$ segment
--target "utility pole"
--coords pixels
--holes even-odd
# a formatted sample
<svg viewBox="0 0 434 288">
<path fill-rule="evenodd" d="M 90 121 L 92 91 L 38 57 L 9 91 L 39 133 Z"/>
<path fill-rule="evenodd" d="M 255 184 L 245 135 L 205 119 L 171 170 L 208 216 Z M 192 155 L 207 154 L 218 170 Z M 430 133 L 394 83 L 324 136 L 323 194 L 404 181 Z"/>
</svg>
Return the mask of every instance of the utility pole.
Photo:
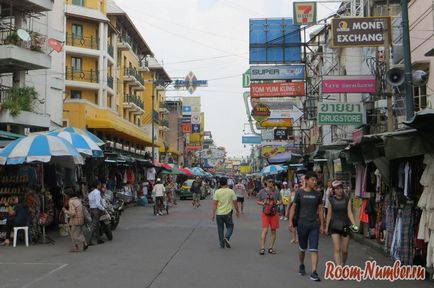
<svg viewBox="0 0 434 288">
<path fill-rule="evenodd" d="M 154 133 L 155 129 L 154 116 L 154 106 L 155 90 L 154 83 L 155 85 L 155 80 L 154 78 L 152 81 L 152 97 L 151 112 L 151 127 L 152 147 L 152 162 L 153 164 L 155 160 L 154 155 L 155 157 L 155 150 L 154 145 L 155 140 Z M 155 79 L 156 74 L 154 71 L 154 77 Z"/>
<path fill-rule="evenodd" d="M 408 7 L 408 0 L 400 0 L 402 21 L 403 37 L 403 52 L 404 64 L 405 86 L 405 100 L 406 120 L 409 121 L 413 118 L 414 112 L 414 101 L 413 97 L 412 76 L 411 56 L 410 43 L 409 30 Z"/>
<path fill-rule="evenodd" d="M 394 130 L 394 123 L 392 107 L 392 94 L 389 85 L 386 84 L 384 85 L 387 102 L 387 131 L 390 132 Z M 389 27 L 389 23 L 386 19 L 384 22 L 384 59 L 386 68 L 385 71 L 388 71 L 390 68 L 390 49 L 389 36 L 391 29 L 391 27 Z M 387 16 L 390 16 L 389 0 L 387 0 Z M 382 85 L 384 84 L 383 82 Z"/>
</svg>

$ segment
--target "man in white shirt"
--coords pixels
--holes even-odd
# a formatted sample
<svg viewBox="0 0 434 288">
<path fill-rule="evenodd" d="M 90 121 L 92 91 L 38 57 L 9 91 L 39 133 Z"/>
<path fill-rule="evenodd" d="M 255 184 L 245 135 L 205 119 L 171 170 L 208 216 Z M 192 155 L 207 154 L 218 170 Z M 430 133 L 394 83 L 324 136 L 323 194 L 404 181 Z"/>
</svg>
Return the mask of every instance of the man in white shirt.
<svg viewBox="0 0 434 288">
<path fill-rule="evenodd" d="M 100 244 L 104 243 L 99 232 L 99 220 L 102 213 L 105 209 L 102 203 L 101 192 L 102 183 L 99 180 L 95 182 L 93 186 L 94 188 L 91 193 L 89 193 L 88 197 L 91 215 L 92 219 L 91 232 L 91 238 L 89 242 L 89 245 L 93 245 L 91 241 L 92 241 L 93 237 L 97 239 L 97 243 Z"/>
<path fill-rule="evenodd" d="M 156 213 L 159 215 L 163 215 L 162 211 L 164 207 L 164 198 L 165 188 L 163 184 L 161 183 L 161 179 L 159 178 L 157 179 L 157 183 L 153 188 L 153 196 L 155 197 Z"/>
</svg>

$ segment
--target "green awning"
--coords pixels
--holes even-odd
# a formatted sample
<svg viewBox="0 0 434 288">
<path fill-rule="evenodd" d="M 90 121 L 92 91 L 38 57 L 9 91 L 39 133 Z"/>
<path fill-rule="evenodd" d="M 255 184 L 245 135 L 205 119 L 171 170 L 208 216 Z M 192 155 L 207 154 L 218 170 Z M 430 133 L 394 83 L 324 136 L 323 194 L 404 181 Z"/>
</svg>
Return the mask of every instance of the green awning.
<svg viewBox="0 0 434 288">
<path fill-rule="evenodd" d="M 0 130 L 0 139 L 7 139 L 14 140 L 20 138 L 25 137 L 25 135 L 17 134 L 6 131 Z"/>
</svg>

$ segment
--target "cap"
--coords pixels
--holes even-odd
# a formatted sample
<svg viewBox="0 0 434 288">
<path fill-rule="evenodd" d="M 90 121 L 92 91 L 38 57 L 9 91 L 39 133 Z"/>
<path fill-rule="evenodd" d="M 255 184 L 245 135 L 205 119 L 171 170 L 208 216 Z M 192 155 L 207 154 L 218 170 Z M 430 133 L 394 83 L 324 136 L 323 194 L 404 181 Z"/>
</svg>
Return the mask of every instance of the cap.
<svg viewBox="0 0 434 288">
<path fill-rule="evenodd" d="M 156 181 L 158 182 L 161 181 L 160 177 L 159 179 L 158 177 Z"/>
<path fill-rule="evenodd" d="M 332 187 L 335 188 L 340 187 L 338 186 L 343 186 L 343 183 L 341 181 L 337 180 L 336 180 L 332 182 Z"/>
<path fill-rule="evenodd" d="M 281 184 L 285 185 L 289 184 L 285 181 Z"/>
</svg>

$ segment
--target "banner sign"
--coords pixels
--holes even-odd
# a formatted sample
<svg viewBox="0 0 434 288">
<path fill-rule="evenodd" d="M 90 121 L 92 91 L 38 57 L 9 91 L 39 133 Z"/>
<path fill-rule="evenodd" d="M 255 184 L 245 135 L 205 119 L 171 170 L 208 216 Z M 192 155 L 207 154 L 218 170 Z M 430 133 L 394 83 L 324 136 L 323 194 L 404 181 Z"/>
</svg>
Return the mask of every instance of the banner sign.
<svg viewBox="0 0 434 288">
<path fill-rule="evenodd" d="M 191 114 L 192 110 L 191 106 L 183 106 L 182 109 L 182 113 L 183 115 L 187 115 Z"/>
<path fill-rule="evenodd" d="M 287 140 L 288 138 L 288 130 L 286 129 L 275 129 L 274 132 L 274 140 Z"/>
<path fill-rule="evenodd" d="M 364 122 L 364 108 L 362 103 L 319 103 L 318 112 L 318 124 L 323 125 L 362 125 Z"/>
<path fill-rule="evenodd" d="M 199 145 L 193 145 L 189 144 L 188 146 L 187 144 L 187 151 L 197 151 L 201 150 L 201 146 Z"/>
<path fill-rule="evenodd" d="M 191 125 L 192 129 L 192 133 L 200 133 L 201 129 L 200 128 L 200 124 L 193 124 Z"/>
<path fill-rule="evenodd" d="M 367 75 L 369 76 L 323 76 L 322 85 L 322 92 L 325 93 L 376 93 L 376 80 L 374 76 Z"/>
<path fill-rule="evenodd" d="M 282 153 L 286 151 L 286 147 L 282 146 L 263 146 L 261 150 L 261 154 L 265 157 L 268 158 L 280 153 Z"/>
<path fill-rule="evenodd" d="M 354 144 L 356 144 L 360 143 L 363 137 L 363 128 L 362 128 L 355 130 L 352 134 L 352 139 Z"/>
<path fill-rule="evenodd" d="M 219 149 L 215 148 L 210 148 L 208 149 L 204 149 L 196 153 L 197 156 L 203 159 L 220 159 L 224 158 L 226 154 L 224 150 Z"/>
<path fill-rule="evenodd" d="M 281 65 L 279 66 L 251 66 L 251 80 L 304 80 L 305 74 L 305 65 Z"/>
<path fill-rule="evenodd" d="M 257 135 L 253 135 L 251 136 L 242 136 L 242 144 L 261 144 L 262 138 L 261 136 Z"/>
<path fill-rule="evenodd" d="M 251 83 L 251 73 L 249 68 L 243 75 L 242 73 L 242 87 L 245 88 L 249 88 Z"/>
<path fill-rule="evenodd" d="M 263 127 L 291 127 L 293 124 L 293 120 L 291 119 L 272 119 L 270 118 L 259 123 Z"/>
<path fill-rule="evenodd" d="M 274 130 L 272 129 L 264 129 L 262 130 L 261 131 L 261 136 L 262 140 L 274 140 Z"/>
<path fill-rule="evenodd" d="M 186 88 L 189 92 L 191 94 L 193 94 L 197 87 L 205 87 L 209 86 L 207 80 L 197 80 L 197 79 L 196 75 L 192 72 L 190 71 L 187 75 L 184 80 L 176 80 L 174 81 L 174 85 L 175 89 L 179 89 L 182 87 Z"/>
<path fill-rule="evenodd" d="M 295 24 L 303 25 L 307 25 L 314 24 L 317 22 L 317 15 L 316 2 L 294 2 L 293 5 L 293 11 L 294 15 L 293 19 Z"/>
<path fill-rule="evenodd" d="M 191 133 L 192 131 L 192 129 L 191 124 L 182 124 L 182 132 L 185 133 Z"/>
<path fill-rule="evenodd" d="M 277 97 L 300 96 L 304 96 L 305 94 L 304 82 L 285 82 L 283 83 L 251 83 L 250 88 L 250 94 L 252 98 L 254 97 L 258 98 L 259 97 Z"/>
<path fill-rule="evenodd" d="M 331 23 L 332 35 L 332 47 L 336 48 L 337 47 L 371 47 L 384 46 L 385 42 L 385 31 L 387 31 L 387 37 L 389 37 L 389 43 L 391 43 L 391 33 L 392 29 L 391 22 L 391 17 L 353 17 L 355 18 L 347 17 L 343 18 L 334 18 Z"/>
<path fill-rule="evenodd" d="M 270 109 L 265 104 L 257 103 L 252 110 L 251 115 L 256 121 L 262 121 L 266 119 L 270 116 Z"/>
</svg>

